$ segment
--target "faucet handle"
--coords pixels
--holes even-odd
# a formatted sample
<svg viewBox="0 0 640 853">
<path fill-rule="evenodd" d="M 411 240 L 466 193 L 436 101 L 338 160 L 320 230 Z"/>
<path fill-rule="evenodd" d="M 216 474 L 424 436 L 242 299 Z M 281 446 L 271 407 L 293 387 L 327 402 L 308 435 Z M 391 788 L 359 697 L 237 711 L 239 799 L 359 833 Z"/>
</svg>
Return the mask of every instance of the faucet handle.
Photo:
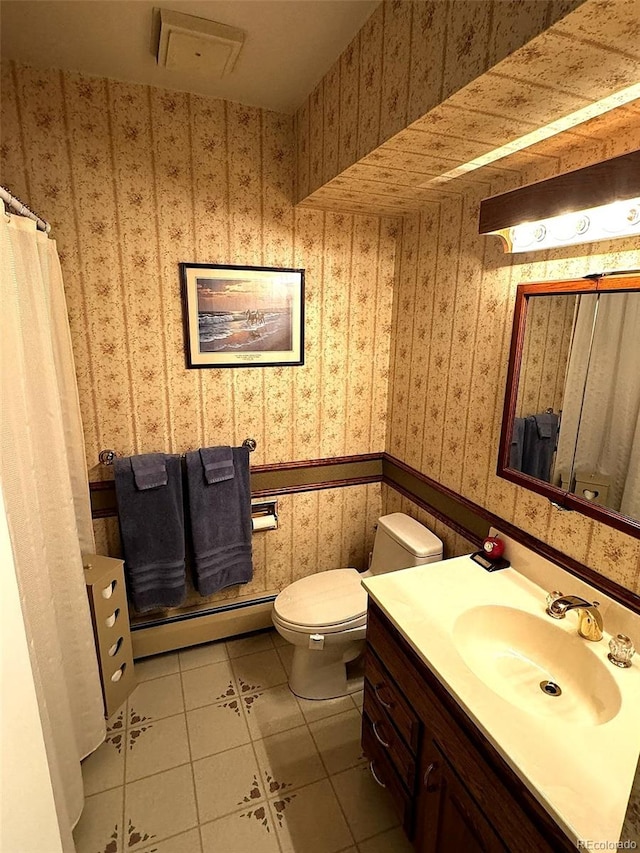
<svg viewBox="0 0 640 853">
<path fill-rule="evenodd" d="M 631 666 L 631 659 L 635 653 L 635 649 L 632 642 L 628 636 L 622 634 L 618 634 L 614 637 L 612 637 L 609 643 L 610 652 L 607 658 L 615 665 L 623 668 L 627 668 Z"/>
<path fill-rule="evenodd" d="M 563 593 L 560 591 L 551 591 L 546 597 L 546 603 L 547 609 L 559 598 L 563 597 Z"/>
</svg>

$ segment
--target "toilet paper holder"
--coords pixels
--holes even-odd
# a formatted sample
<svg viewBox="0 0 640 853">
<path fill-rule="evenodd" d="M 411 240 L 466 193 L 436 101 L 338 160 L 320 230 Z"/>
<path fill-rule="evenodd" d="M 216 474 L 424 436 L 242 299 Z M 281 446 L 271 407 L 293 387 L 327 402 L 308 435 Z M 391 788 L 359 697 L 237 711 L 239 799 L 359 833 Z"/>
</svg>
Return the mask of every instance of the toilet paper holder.
<svg viewBox="0 0 640 853">
<path fill-rule="evenodd" d="M 252 515 L 252 526 L 254 532 L 266 530 L 278 529 L 278 502 L 276 498 L 271 500 L 260 500 L 252 501 L 251 507 Z"/>
</svg>

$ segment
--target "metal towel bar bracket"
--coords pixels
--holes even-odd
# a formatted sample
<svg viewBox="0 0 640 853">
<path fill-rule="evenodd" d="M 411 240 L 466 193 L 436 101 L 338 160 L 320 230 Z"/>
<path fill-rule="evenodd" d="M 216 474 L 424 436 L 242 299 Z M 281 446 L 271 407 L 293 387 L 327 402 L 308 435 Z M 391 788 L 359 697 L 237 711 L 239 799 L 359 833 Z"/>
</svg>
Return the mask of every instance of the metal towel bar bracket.
<svg viewBox="0 0 640 853">
<path fill-rule="evenodd" d="M 108 449 L 99 451 L 98 458 L 100 463 L 106 465 L 112 465 L 117 456 L 116 451 Z M 257 446 L 256 440 L 252 438 L 247 438 L 242 442 L 242 446 L 247 448 L 249 452 L 253 452 Z M 183 458 L 184 454 L 182 454 Z"/>
</svg>

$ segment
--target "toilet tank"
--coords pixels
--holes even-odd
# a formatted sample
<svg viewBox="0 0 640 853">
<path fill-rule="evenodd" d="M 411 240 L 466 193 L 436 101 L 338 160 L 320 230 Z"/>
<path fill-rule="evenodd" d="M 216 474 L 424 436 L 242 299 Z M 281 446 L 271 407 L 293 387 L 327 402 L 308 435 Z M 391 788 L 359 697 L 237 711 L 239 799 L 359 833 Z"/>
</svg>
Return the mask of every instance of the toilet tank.
<svg viewBox="0 0 640 853">
<path fill-rule="evenodd" d="M 443 543 L 435 534 L 414 519 L 403 513 L 393 513 L 379 518 L 370 567 L 371 574 L 381 574 L 409 567 L 440 561 L 443 556 Z"/>
</svg>

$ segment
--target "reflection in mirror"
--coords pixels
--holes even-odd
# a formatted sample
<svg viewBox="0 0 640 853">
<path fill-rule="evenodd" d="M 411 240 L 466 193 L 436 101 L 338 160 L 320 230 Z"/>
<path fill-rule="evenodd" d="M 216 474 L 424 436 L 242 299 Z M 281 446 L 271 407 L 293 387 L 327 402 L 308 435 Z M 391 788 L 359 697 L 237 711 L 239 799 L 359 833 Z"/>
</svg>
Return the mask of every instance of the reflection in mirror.
<svg viewBox="0 0 640 853">
<path fill-rule="evenodd" d="M 598 294 L 580 294 L 570 298 L 575 300 L 571 334 L 571 344 L 568 356 L 563 393 L 562 420 L 554 469 L 553 482 L 565 491 L 572 491 L 574 460 L 583 401 L 589 366 L 598 302 Z"/>
<path fill-rule="evenodd" d="M 595 504 L 608 508 L 636 520 L 640 518 L 640 292 L 529 294 L 514 418 L 511 433 L 508 468 L 521 472 Z"/>
<path fill-rule="evenodd" d="M 533 296 L 529 298 L 515 417 L 512 435 L 509 467 L 546 482 L 555 482 L 555 457 L 565 390 L 565 381 L 572 338 L 577 295 Z M 570 469 L 577 430 L 576 422 L 573 435 L 574 445 L 565 438 L 563 447 L 569 449 L 568 462 Z M 569 430 L 563 430 L 563 438 L 569 435 Z"/>
<path fill-rule="evenodd" d="M 580 496 L 633 518 L 640 519 L 640 293 L 601 293 L 598 298 L 586 385 L 579 415 L 579 425 L 570 490 Z M 570 397 L 567 384 L 562 422 L 570 408 L 577 405 L 577 394 Z M 576 328 L 581 323 L 580 310 L 576 320 Z M 569 368 L 573 358 L 573 346 Z"/>
</svg>

